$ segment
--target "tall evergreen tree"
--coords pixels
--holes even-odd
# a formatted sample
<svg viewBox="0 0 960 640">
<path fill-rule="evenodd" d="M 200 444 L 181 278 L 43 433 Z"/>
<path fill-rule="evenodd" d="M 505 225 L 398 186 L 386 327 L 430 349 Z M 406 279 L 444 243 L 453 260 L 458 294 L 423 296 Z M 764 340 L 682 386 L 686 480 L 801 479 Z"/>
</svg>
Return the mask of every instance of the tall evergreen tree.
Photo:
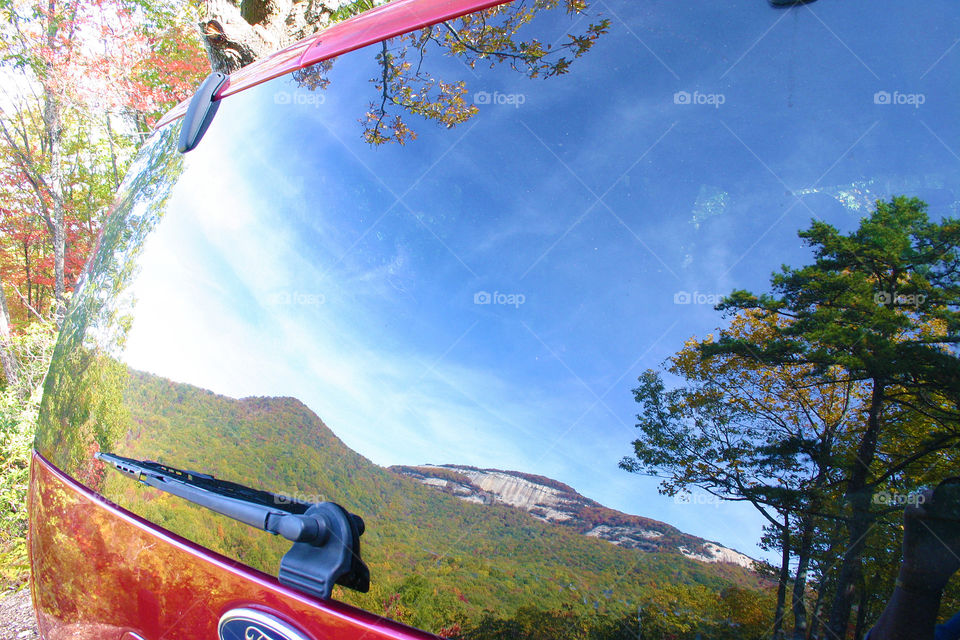
<svg viewBox="0 0 960 640">
<path fill-rule="evenodd" d="M 897 197 L 882 203 L 848 235 L 819 220 L 798 235 L 814 250 L 814 263 L 798 269 L 785 266 L 772 279 L 773 294 L 757 295 L 740 289 L 718 307 L 729 312 L 750 311 L 775 320 L 772 334 L 756 341 L 728 335 L 716 342 L 702 344 L 701 351 L 706 358 L 728 353 L 751 358 L 770 366 L 811 366 L 812 379 L 838 369 L 849 382 L 868 385 L 869 398 L 863 411 L 861 427 L 847 461 L 845 484 L 847 544 L 840 566 L 828 624 L 835 637 L 845 637 L 856 586 L 861 583 L 863 546 L 876 515 L 871 503 L 877 484 L 924 462 L 958 443 L 960 391 L 960 222 L 953 218 L 930 222 L 926 204 L 915 198 Z M 877 458 L 883 441 L 891 435 L 887 415 L 906 411 L 918 415 L 923 426 L 912 434 L 896 433 L 899 455 L 882 466 Z"/>
</svg>

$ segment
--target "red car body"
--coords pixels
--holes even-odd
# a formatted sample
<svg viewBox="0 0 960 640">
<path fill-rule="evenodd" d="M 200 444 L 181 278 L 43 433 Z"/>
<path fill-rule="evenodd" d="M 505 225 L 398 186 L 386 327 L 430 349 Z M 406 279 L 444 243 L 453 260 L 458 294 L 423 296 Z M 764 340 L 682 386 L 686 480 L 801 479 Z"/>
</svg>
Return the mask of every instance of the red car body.
<svg viewBox="0 0 960 640">
<path fill-rule="evenodd" d="M 248 608 L 270 614 L 301 630 L 307 638 L 426 639 L 434 636 L 332 600 L 322 601 L 299 593 L 280 584 L 276 578 L 251 569 L 198 546 L 107 502 L 60 471 L 38 454 L 34 454 L 31 475 L 30 504 L 31 521 L 30 552 L 33 574 L 32 593 L 42 637 L 50 639 L 71 638 L 109 639 L 136 638 L 215 638 L 220 617 L 229 610 Z"/>
</svg>

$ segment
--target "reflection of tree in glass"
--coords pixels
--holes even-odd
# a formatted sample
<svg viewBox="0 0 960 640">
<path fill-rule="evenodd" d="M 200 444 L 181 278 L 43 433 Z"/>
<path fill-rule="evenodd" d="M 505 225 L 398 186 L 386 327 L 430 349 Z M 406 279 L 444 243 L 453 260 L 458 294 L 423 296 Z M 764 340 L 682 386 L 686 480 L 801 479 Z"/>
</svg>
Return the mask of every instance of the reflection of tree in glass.
<svg viewBox="0 0 960 640">
<path fill-rule="evenodd" d="M 818 518 L 839 518 L 827 505 L 840 504 L 829 492 L 841 473 L 838 451 L 859 423 L 860 413 L 870 396 L 864 386 L 837 376 L 838 370 L 827 371 L 814 380 L 812 365 L 766 365 L 754 358 L 733 354 L 701 358 L 701 343 L 694 338 L 666 362 L 669 373 L 684 380 L 684 386 L 668 391 L 659 372 L 650 370 L 641 375 L 633 396 L 641 406 L 638 427 L 643 435 L 633 443 L 634 455 L 623 460 L 620 466 L 629 471 L 661 477 L 661 492 L 671 496 L 695 486 L 723 499 L 750 502 L 767 521 L 763 547 L 782 552 L 774 633 L 783 625 L 791 562 L 796 564 L 792 603 L 795 629 L 805 634 L 807 614 L 804 596 Z M 751 311 L 735 315 L 719 337 L 754 342 L 770 337 L 778 328 L 777 321 Z M 703 344 L 712 344 L 715 340 L 709 336 Z"/>
<path fill-rule="evenodd" d="M 450 54 L 462 57 L 466 65 L 473 69 L 479 64 L 505 64 L 530 78 L 547 78 L 567 73 L 573 61 L 589 51 L 598 38 L 609 30 L 609 19 L 603 19 L 589 25 L 581 35 L 567 34 L 566 41 L 556 45 L 544 44 L 537 39 L 517 40 L 516 36 L 520 29 L 531 22 L 539 11 L 563 7 L 570 16 L 584 14 L 589 6 L 586 0 L 538 0 L 530 6 L 523 2 L 503 5 L 465 16 L 454 22 L 445 22 L 397 38 L 398 46 L 391 52 L 387 42 L 382 43 L 377 59 L 382 69 L 381 77 L 373 80 L 380 95 L 379 100 L 371 103 L 369 111 L 361 122 L 365 125 L 364 140 L 375 145 L 391 142 L 402 144 L 417 137 L 400 115 L 389 113 L 391 107 L 398 107 L 451 128 L 472 118 L 478 111 L 477 106 L 466 101 L 467 88 L 464 81 L 446 82 L 423 71 L 424 56 L 431 43 Z"/>
<path fill-rule="evenodd" d="M 122 398 L 128 372 L 115 358 L 122 349 L 132 322 L 132 308 L 135 303 L 128 290 L 137 270 L 135 265 L 146 238 L 164 215 L 171 191 L 183 171 L 183 155 L 170 151 L 176 146 L 179 129 L 169 126 L 159 132 L 145 147 L 133 167 L 103 231 L 99 244 L 64 322 L 46 381 L 40 412 L 36 443 L 37 449 L 63 469 L 95 489 L 102 479 L 102 464 L 92 459 L 97 450 L 109 450 L 126 428 L 128 421 Z"/>
<path fill-rule="evenodd" d="M 520 2 L 502 5 L 429 27 L 381 43 L 376 59 L 381 70 L 379 77 L 371 79 L 379 95 L 360 122 L 364 125 L 363 139 L 374 146 L 393 142 L 401 145 L 416 138 L 416 132 L 409 127 L 401 112 L 414 114 L 451 128 L 469 120 L 478 113 L 477 105 L 467 100 L 468 89 L 464 81 L 447 82 L 428 73 L 424 68 L 426 53 L 432 47 L 463 59 L 464 64 L 471 69 L 486 63 L 492 68 L 504 64 L 531 79 L 553 77 L 567 73 L 574 61 L 589 51 L 600 36 L 609 30 L 610 20 L 601 19 L 591 23 L 579 34 L 567 34 L 565 40 L 557 44 L 545 44 L 536 38 L 518 39 L 516 34 L 542 11 L 563 8 L 571 17 L 587 13 L 587 0 L 537 0 L 531 4 Z M 293 73 L 294 81 L 307 90 L 328 89 L 327 75 L 333 61 L 325 61 Z"/>
<path fill-rule="evenodd" d="M 862 581 L 864 544 L 877 516 L 874 498 L 884 483 L 922 467 L 960 442 L 957 426 L 960 419 L 960 364 L 954 348 L 960 337 L 960 222 L 946 217 L 938 223 L 929 220 L 926 204 L 916 198 L 896 197 L 888 202 L 878 201 L 876 211 L 848 236 L 820 221 L 799 235 L 815 250 L 816 262 L 800 269 L 785 268 L 772 279 L 774 295 L 757 295 L 738 290 L 720 306 L 731 311 L 754 309 L 770 317 L 790 320 L 768 339 L 754 342 L 726 338 L 704 349 L 708 355 L 734 353 L 756 358 L 773 365 L 811 364 L 818 373 L 837 366 L 847 378 L 869 387 L 871 398 L 861 417 L 860 431 L 853 442 L 843 484 L 846 512 L 847 543 L 837 573 L 837 584 L 830 611 L 829 628 L 838 636 L 845 632 L 853 605 L 853 588 Z"/>
<path fill-rule="evenodd" d="M 291 74 L 300 87 L 313 91 L 320 90 L 325 90 L 329 87 L 330 82 L 327 76 L 333 65 L 333 60 L 325 60 L 315 64 L 296 71 Z"/>
<path fill-rule="evenodd" d="M 876 203 L 876 210 L 848 235 L 819 220 L 799 234 L 814 253 L 814 262 L 801 268 L 785 267 L 771 278 L 772 293 L 759 295 L 737 290 L 717 308 L 734 314 L 735 323 L 715 340 L 700 341 L 677 356 L 672 371 L 695 383 L 692 388 L 666 392 L 657 374 L 646 374 L 636 395 L 645 408 L 640 417 L 643 437 L 635 443 L 635 458 L 624 460 L 627 470 L 668 472 L 667 491 L 693 484 L 727 497 L 775 504 L 798 521 L 782 526 L 784 559 L 790 556 L 789 536 L 798 536 L 797 560 L 819 567 L 815 621 L 825 619 L 833 636 L 844 638 L 854 604 L 858 607 L 857 626 L 865 626 L 868 586 L 893 580 L 898 532 L 881 541 L 879 551 L 871 549 L 877 524 L 887 515 L 904 510 L 897 499 L 955 473 L 955 455 L 960 442 L 960 362 L 956 349 L 960 336 L 960 223 L 955 219 L 929 220 L 926 204 L 916 198 L 897 197 Z M 742 409 L 730 392 L 741 371 L 759 374 L 751 403 Z M 776 437 L 756 429 L 773 416 L 790 428 Z M 791 424 L 804 413 L 818 416 L 819 428 L 795 431 Z M 762 321 L 763 332 L 738 333 L 736 321 L 751 317 Z M 837 413 L 838 406 L 851 418 L 838 423 L 823 418 Z M 824 390 L 842 390 L 852 388 L 848 403 L 846 393 L 823 395 Z M 791 409 L 790 397 L 804 400 Z M 792 393 L 787 382 L 805 392 Z"/>
</svg>

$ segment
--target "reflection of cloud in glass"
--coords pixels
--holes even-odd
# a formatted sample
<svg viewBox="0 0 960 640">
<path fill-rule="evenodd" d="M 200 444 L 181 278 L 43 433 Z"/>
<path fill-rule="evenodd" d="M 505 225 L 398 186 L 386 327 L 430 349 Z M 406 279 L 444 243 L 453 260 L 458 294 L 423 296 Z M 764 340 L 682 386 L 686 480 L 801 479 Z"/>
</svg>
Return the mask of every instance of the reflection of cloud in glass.
<svg viewBox="0 0 960 640">
<path fill-rule="evenodd" d="M 305 401 L 354 448 L 383 464 L 417 461 L 427 452 L 475 463 L 493 460 L 510 451 L 517 440 L 497 438 L 498 427 L 517 433 L 524 429 L 513 415 L 531 414 L 495 374 L 435 361 L 438 355 L 406 347 L 397 352 L 369 348 L 390 338 L 351 330 L 352 322 L 337 322 L 341 310 L 365 326 L 376 325 L 376 318 L 356 318 L 361 310 L 344 301 L 343 283 L 323 293 L 323 304 L 295 304 L 298 295 L 290 295 L 290 305 L 263 304 L 281 284 L 302 283 L 299 300 L 323 281 L 321 267 L 296 260 L 301 251 L 272 225 L 253 222 L 239 231 L 208 217 L 202 222 L 203 236 L 195 241 L 220 247 L 217 252 L 179 250 L 192 234 L 186 227 L 203 212 L 202 200 L 197 210 L 173 219 L 151 239 L 152 246 L 134 288 L 145 292 L 124 359 L 132 366 L 231 395 L 293 395 Z M 345 285 L 379 295 L 395 290 L 396 265 L 361 271 Z M 232 212 L 241 219 L 252 205 L 240 197 L 233 204 Z M 248 312 L 237 317 L 237 295 L 249 299 Z M 543 398 L 539 404 L 556 406 L 560 398 Z M 172 266 L 167 256 L 180 252 L 182 257 Z"/>
<path fill-rule="evenodd" d="M 851 213 L 864 217 L 874 210 L 877 200 L 888 199 L 896 194 L 911 193 L 922 193 L 928 190 L 940 190 L 956 182 L 957 176 L 944 174 L 937 172 L 920 176 L 908 175 L 879 176 L 846 184 L 802 189 L 793 191 L 793 195 L 800 196 L 823 193 L 830 196 Z M 956 201 L 944 204 L 953 205 Z"/>
<path fill-rule="evenodd" d="M 708 185 L 701 185 L 700 191 L 693 208 L 691 221 L 695 229 L 699 229 L 701 225 L 706 219 L 721 215 L 724 213 L 728 205 L 728 193 L 718 188 Z"/>
</svg>

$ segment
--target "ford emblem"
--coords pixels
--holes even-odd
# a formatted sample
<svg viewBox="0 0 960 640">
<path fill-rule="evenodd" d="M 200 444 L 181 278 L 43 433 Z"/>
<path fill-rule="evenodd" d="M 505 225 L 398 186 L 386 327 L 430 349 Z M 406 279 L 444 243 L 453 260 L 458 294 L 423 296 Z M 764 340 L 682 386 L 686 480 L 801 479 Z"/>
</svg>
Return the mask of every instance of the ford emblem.
<svg viewBox="0 0 960 640">
<path fill-rule="evenodd" d="M 257 610 L 239 608 L 228 611 L 219 620 L 218 631 L 220 640 L 309 640 L 309 638 L 287 623 L 275 617 Z"/>
</svg>

